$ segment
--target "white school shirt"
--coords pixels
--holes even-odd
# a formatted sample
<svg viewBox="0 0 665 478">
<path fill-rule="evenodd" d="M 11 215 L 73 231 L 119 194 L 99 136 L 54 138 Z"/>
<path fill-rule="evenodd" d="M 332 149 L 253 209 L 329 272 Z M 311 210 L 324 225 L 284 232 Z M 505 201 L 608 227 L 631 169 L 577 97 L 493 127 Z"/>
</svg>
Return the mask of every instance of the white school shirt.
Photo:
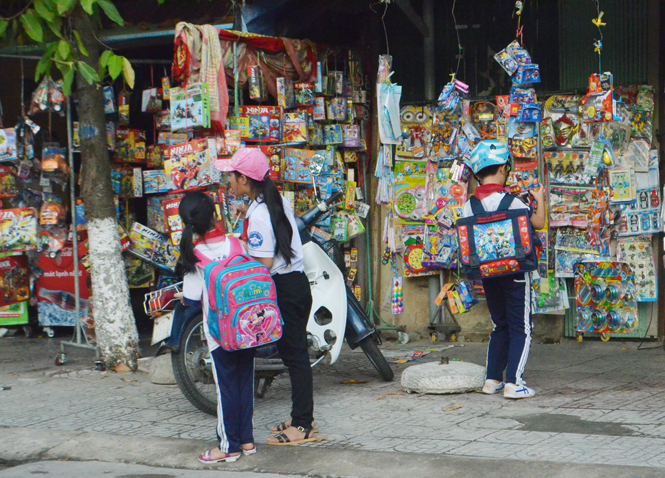
<svg viewBox="0 0 665 478">
<path fill-rule="evenodd" d="M 275 255 L 275 249 L 276 241 L 268 209 L 262 198 L 251 203 L 246 214 L 246 219 L 248 223 L 247 233 L 248 239 L 248 252 L 250 256 L 260 258 L 274 258 L 272 267 L 270 271 L 271 275 L 304 271 L 304 258 L 302 244 L 293 212 L 289 203 L 284 197 L 280 195 L 284 206 L 284 210 L 293 231 L 291 245 L 295 256 L 291 258 L 291 262 L 289 266 L 281 255 Z"/>
<path fill-rule="evenodd" d="M 204 270 L 199 262 L 194 272 L 187 273 L 184 277 L 183 290 L 184 297 L 189 300 L 202 301 L 203 319 L 203 327 L 210 352 L 221 346 L 211 337 L 208 326 L 208 309 L 209 305 L 208 290 L 204 280 Z M 194 249 L 201 253 L 206 257 L 214 261 L 220 261 L 228 257 L 231 251 L 230 240 L 220 237 L 216 237 L 198 245 Z"/>
<path fill-rule="evenodd" d="M 493 212 L 497 210 L 503 197 L 508 193 L 499 192 L 495 192 L 481 200 L 484 209 L 488 212 Z M 510 205 L 509 209 L 529 209 L 529 207 L 521 200 L 515 197 Z M 463 217 L 469 217 L 474 215 L 472 209 L 470 199 L 465 204 L 463 211 Z"/>
<path fill-rule="evenodd" d="M 495 192 L 481 200 L 484 209 L 488 212 L 493 212 L 497 210 L 503 197 L 508 193 L 502 192 Z M 509 209 L 530 209 L 520 198 L 515 197 L 510 205 Z M 463 217 L 469 217 L 474 215 L 469 199 L 465 204 L 463 211 Z M 539 279 L 540 277 L 537 270 L 526 274 L 527 277 L 531 277 L 532 280 Z"/>
</svg>

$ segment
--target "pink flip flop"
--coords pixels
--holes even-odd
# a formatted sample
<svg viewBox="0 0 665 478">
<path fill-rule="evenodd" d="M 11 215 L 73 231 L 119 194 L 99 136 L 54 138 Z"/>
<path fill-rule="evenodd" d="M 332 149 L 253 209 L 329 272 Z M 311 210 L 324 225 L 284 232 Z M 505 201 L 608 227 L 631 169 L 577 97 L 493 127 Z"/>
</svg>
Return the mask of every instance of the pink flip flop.
<svg viewBox="0 0 665 478">
<path fill-rule="evenodd" d="M 213 459 L 211 456 L 211 450 L 209 450 L 204 453 L 198 456 L 199 461 L 205 464 L 212 464 L 222 462 L 235 462 L 240 458 L 241 454 L 233 455 L 226 453 L 224 457 L 217 459 Z"/>
</svg>

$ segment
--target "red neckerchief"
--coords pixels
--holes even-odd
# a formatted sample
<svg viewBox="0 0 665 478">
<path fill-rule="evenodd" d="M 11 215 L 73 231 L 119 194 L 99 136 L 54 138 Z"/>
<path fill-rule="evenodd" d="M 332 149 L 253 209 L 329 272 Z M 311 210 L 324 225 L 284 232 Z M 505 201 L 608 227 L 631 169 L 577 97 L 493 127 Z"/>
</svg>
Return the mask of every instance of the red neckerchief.
<svg viewBox="0 0 665 478">
<path fill-rule="evenodd" d="M 203 238 L 197 239 L 194 243 L 194 248 L 203 243 L 208 244 L 222 242 L 225 238 L 225 233 L 223 229 L 223 225 L 221 223 L 217 223 L 216 227 L 212 230 L 205 234 Z"/>
<path fill-rule="evenodd" d="M 474 195 L 477 199 L 482 200 L 486 198 L 492 194 L 500 192 L 506 192 L 506 188 L 498 184 L 492 183 L 481 185 L 477 186 L 474 192 Z"/>
</svg>

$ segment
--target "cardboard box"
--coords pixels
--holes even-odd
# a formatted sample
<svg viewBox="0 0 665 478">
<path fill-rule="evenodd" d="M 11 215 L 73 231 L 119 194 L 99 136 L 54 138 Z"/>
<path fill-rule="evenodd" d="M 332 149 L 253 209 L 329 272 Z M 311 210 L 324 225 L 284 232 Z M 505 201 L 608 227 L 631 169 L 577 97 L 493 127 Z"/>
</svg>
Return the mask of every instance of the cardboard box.
<svg viewBox="0 0 665 478">
<path fill-rule="evenodd" d="M 206 186 L 212 184 L 219 175 L 212 165 L 217 158 L 216 141 L 212 138 L 194 140 L 189 142 L 166 148 L 164 152 L 164 169 L 167 180 L 167 184 L 170 191 L 183 191 L 192 188 Z"/>
</svg>

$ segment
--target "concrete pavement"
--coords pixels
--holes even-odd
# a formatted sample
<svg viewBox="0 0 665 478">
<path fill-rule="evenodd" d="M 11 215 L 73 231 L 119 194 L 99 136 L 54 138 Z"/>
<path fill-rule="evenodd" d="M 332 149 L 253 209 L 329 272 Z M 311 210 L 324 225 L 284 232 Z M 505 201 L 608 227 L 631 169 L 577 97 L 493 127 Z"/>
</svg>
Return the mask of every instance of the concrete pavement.
<svg viewBox="0 0 665 478">
<path fill-rule="evenodd" d="M 489 469 L 517 476 L 665 476 L 665 355 L 662 348 L 638 352 L 636 342 L 566 342 L 555 345 L 534 345 L 524 379 L 539 392 L 535 398 L 517 402 L 479 394 L 447 396 L 403 395 L 399 385 L 399 374 L 407 365 L 395 365 L 396 382 L 382 383 L 363 354 L 345 349 L 337 365 L 315 367 L 315 397 L 317 426 L 328 440 L 296 448 L 269 447 L 263 444 L 269 427 L 289 415 L 288 377 L 279 377 L 264 399 L 256 400 L 255 435 L 260 453 L 220 469 L 259 472 L 314 474 L 321 476 L 405 476 L 417 469 L 420 476 L 439 476 L 443 465 L 447 476 L 479 476 Z M 52 358 L 35 358 L 31 366 L 19 363 L 12 368 L 11 356 L 57 353 L 56 344 L 46 340 L 0 339 L 0 386 L 12 387 L 0 393 L 0 436 L 0 458 L 13 464 L 26 461 L 63 459 L 113 461 L 179 468 L 206 469 L 194 457 L 214 444 L 214 419 L 195 410 L 174 387 L 149 384 L 147 374 L 121 375 L 83 370 L 92 363 L 91 353 L 82 351 L 71 364 L 69 373 L 49 365 Z M 466 344 L 444 352 L 432 352 L 423 360 L 437 360 L 442 355 L 483 364 L 486 344 Z M 428 342 L 383 347 L 392 356 L 433 347 Z M 350 379 L 363 383 L 352 385 L 341 384 Z"/>
</svg>

